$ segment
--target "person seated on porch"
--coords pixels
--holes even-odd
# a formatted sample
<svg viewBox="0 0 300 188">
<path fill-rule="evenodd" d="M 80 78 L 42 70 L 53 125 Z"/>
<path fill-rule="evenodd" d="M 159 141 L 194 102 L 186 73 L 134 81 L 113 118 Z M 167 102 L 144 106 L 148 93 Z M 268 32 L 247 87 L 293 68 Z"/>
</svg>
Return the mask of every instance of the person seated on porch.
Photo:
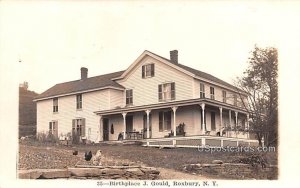
<svg viewBox="0 0 300 188">
<path fill-rule="evenodd" d="M 176 136 L 185 136 L 185 134 L 184 130 L 185 124 L 184 123 L 180 123 L 176 128 Z M 170 134 L 169 132 L 168 138 L 169 137 L 174 136 L 174 133 L 172 129 Z"/>
<path fill-rule="evenodd" d="M 184 131 L 185 125 L 184 123 L 180 123 L 176 128 L 176 134 L 181 135 L 183 135 L 184 137 L 185 133 Z"/>
</svg>

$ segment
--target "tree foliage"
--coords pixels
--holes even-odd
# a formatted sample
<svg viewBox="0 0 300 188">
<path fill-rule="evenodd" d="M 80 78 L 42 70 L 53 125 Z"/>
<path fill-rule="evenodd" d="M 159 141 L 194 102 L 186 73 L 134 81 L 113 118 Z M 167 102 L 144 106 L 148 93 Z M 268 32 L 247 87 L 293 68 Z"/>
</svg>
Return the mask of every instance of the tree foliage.
<svg viewBox="0 0 300 188">
<path fill-rule="evenodd" d="M 248 101 L 245 105 L 248 111 L 251 120 L 250 123 L 250 127 L 249 131 L 255 134 L 260 144 L 263 137 L 266 145 L 277 145 L 278 131 L 278 81 L 277 83 L 278 75 L 278 53 L 277 49 L 272 47 L 262 48 L 255 46 L 254 50 L 251 53 L 248 63 L 248 67 L 244 73 L 242 78 L 238 78 L 238 86 L 243 90 L 249 94 Z"/>
</svg>

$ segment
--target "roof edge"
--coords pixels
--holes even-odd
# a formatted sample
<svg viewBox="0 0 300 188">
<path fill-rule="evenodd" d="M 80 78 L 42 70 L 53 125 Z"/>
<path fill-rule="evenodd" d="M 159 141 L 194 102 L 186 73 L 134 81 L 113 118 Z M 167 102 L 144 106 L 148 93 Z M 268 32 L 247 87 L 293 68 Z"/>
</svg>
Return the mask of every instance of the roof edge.
<svg viewBox="0 0 300 188">
<path fill-rule="evenodd" d="M 109 86 L 107 86 L 105 87 L 96 88 L 92 89 L 79 91 L 68 93 L 61 94 L 48 96 L 46 97 L 39 98 L 37 97 L 33 99 L 34 102 L 43 101 L 41 100 L 46 100 L 54 98 L 59 97 L 69 96 L 77 94 L 86 93 L 96 91 L 108 89 L 113 89 L 122 91 L 125 90 L 117 87 Z"/>
</svg>

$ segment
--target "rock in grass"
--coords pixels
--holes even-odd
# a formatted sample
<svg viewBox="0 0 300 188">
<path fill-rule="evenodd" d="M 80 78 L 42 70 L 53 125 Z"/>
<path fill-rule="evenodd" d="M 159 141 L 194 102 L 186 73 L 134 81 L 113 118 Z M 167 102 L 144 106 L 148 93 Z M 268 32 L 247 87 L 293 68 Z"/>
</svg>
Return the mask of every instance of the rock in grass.
<svg viewBox="0 0 300 188">
<path fill-rule="evenodd" d="M 213 159 L 212 164 L 223 164 L 223 161 L 221 160 L 214 160 Z"/>
</svg>

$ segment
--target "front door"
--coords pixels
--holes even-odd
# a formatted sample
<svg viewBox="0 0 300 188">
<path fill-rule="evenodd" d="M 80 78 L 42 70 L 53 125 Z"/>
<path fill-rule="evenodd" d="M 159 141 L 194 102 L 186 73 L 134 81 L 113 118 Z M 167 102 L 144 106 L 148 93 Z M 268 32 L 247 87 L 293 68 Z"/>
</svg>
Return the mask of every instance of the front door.
<svg viewBox="0 0 300 188">
<path fill-rule="evenodd" d="M 105 118 L 103 120 L 103 141 L 108 141 L 109 139 L 109 120 Z"/>
<path fill-rule="evenodd" d="M 132 132 L 133 130 L 133 116 L 127 116 L 126 119 L 126 132 Z"/>
</svg>

